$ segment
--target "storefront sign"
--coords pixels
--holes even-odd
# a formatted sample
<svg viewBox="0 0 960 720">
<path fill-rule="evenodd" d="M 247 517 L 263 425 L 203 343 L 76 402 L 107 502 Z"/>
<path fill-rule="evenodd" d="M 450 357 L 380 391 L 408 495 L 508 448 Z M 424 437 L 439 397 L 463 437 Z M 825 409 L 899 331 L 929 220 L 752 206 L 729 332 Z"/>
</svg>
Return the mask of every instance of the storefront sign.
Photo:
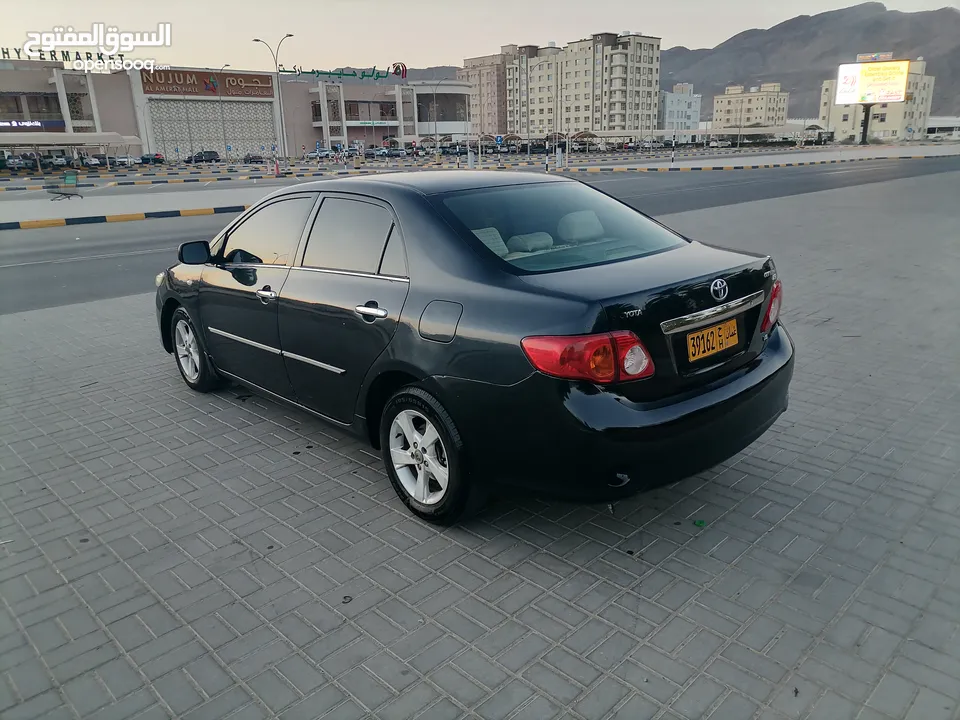
<svg viewBox="0 0 960 720">
<path fill-rule="evenodd" d="M 141 81 L 144 95 L 177 95 L 203 97 L 274 98 L 273 76 L 263 74 L 219 73 L 207 71 L 164 70 L 152 72 L 140 71 Z"/>
<path fill-rule="evenodd" d="M 43 62 L 54 62 L 73 63 L 77 61 L 112 61 L 123 62 L 125 56 L 121 53 L 113 54 L 98 52 L 83 52 L 66 50 L 36 51 L 31 54 L 22 48 L 14 47 L 0 47 L 0 60 L 22 60 L 26 61 L 35 60 Z"/>
<path fill-rule="evenodd" d="M 393 63 L 388 70 L 377 71 L 376 66 L 368 70 L 362 68 L 359 73 L 355 69 L 346 70 L 342 68 L 333 71 L 313 70 L 306 70 L 302 66 L 294 65 L 292 70 L 281 67 L 279 73 L 300 75 L 311 75 L 317 78 L 334 78 L 340 80 L 344 78 L 370 79 L 377 80 L 385 79 L 393 75 L 405 80 L 407 76 L 407 66 L 403 63 Z"/>
<path fill-rule="evenodd" d="M 65 122 L 62 120 L 10 120 L 0 118 L 0 132 L 39 132 L 43 131 L 52 132 L 61 132 L 65 131 Z"/>
</svg>

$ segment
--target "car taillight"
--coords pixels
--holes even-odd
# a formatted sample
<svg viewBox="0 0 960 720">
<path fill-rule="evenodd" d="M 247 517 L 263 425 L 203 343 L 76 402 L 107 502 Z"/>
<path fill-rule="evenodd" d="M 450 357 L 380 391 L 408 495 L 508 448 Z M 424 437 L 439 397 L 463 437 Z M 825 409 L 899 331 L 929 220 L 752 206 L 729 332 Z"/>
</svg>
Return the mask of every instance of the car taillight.
<svg viewBox="0 0 960 720">
<path fill-rule="evenodd" d="M 535 336 L 524 338 L 521 342 L 524 352 L 534 367 L 542 373 L 556 377 L 573 380 L 584 380 L 602 384 L 646 378 L 654 374 L 654 363 L 648 352 L 636 336 L 627 330 L 608 333 L 574 336 Z"/>
<path fill-rule="evenodd" d="M 782 284 L 780 280 L 776 280 L 773 285 L 765 316 L 761 328 L 761 332 L 766 333 L 770 331 L 778 320 L 782 302 Z"/>
</svg>

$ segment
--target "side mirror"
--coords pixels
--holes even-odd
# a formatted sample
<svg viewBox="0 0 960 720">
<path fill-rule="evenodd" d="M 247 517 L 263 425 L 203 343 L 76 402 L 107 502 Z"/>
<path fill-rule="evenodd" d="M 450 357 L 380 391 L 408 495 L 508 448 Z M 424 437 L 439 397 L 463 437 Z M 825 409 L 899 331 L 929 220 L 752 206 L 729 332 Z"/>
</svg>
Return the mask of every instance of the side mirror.
<svg viewBox="0 0 960 720">
<path fill-rule="evenodd" d="M 203 265 L 211 260 L 209 243 L 205 240 L 183 243 L 178 250 L 178 259 L 180 263 L 191 265 Z"/>
</svg>

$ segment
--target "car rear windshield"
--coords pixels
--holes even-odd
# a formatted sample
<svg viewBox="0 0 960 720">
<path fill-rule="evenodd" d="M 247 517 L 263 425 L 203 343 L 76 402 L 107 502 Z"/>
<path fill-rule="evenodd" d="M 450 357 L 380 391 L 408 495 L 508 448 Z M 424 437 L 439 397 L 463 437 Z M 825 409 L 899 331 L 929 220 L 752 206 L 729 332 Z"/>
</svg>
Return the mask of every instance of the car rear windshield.
<svg viewBox="0 0 960 720">
<path fill-rule="evenodd" d="M 630 259 L 663 251 L 684 244 L 684 239 L 628 206 L 584 184 L 577 182 L 547 182 L 476 189 L 437 196 L 435 202 L 438 211 L 474 244 L 492 252 L 521 273 L 553 272 Z"/>
</svg>

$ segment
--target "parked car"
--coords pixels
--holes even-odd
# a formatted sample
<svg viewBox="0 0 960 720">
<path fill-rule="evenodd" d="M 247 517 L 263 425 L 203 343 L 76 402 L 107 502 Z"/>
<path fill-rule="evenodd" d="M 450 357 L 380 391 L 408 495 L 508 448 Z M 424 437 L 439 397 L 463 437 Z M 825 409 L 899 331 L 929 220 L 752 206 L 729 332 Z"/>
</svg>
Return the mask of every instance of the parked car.
<svg viewBox="0 0 960 720">
<path fill-rule="evenodd" d="M 264 157 L 259 154 L 248 153 L 243 157 L 242 162 L 245 164 L 261 164 L 265 162 Z"/>
<path fill-rule="evenodd" d="M 732 146 L 731 141 L 722 140 L 714 140 L 709 143 L 709 148 L 727 148 Z"/>
<path fill-rule="evenodd" d="M 574 179 L 533 173 L 453 171 L 340 178 L 282 188 L 258 202 L 212 239 L 181 244 L 177 263 L 157 276 L 156 308 L 161 342 L 189 387 L 203 393 L 230 379 L 354 432 L 379 449 L 392 485 L 409 510 L 427 521 L 446 524 L 478 507 L 490 483 L 526 484 L 545 492 L 597 499 L 620 497 L 700 472 L 738 453 L 765 432 L 786 408 L 794 361 L 794 344 L 779 320 L 783 288 L 772 258 L 708 246 L 683 237 L 622 202 Z"/>
<path fill-rule="evenodd" d="M 376 153 L 378 157 L 388 157 L 390 154 L 390 148 L 385 147 L 381 147 L 376 149 Z"/>
<path fill-rule="evenodd" d="M 26 169 L 31 167 L 35 167 L 35 163 L 27 160 L 19 156 L 11 155 L 6 158 L 6 166 L 8 169 L 15 170 Z"/>
<path fill-rule="evenodd" d="M 660 149 L 664 148 L 664 143 L 660 141 L 652 140 L 654 141 L 643 141 L 641 144 L 641 148 L 646 150 L 653 149 Z"/>
<path fill-rule="evenodd" d="M 163 164 L 165 161 L 164 155 L 158 152 L 154 153 L 145 154 L 141 156 L 141 160 L 143 164 Z"/>
<path fill-rule="evenodd" d="M 52 156 L 52 166 L 63 167 L 70 165 L 70 161 L 71 159 L 66 156 L 62 155 L 58 155 L 56 156 Z"/>
<path fill-rule="evenodd" d="M 201 151 L 196 153 L 192 156 L 186 158 L 185 162 L 189 164 L 207 163 L 220 162 L 220 157 L 217 151 L 208 150 L 206 151 Z"/>
<path fill-rule="evenodd" d="M 122 155 L 115 158 L 116 165 L 121 166 L 129 167 L 133 167 L 141 163 L 141 158 L 129 155 Z"/>
<path fill-rule="evenodd" d="M 389 148 L 387 154 L 390 157 L 406 157 L 408 154 L 407 150 L 403 148 Z"/>
<path fill-rule="evenodd" d="M 375 159 L 379 153 L 378 149 L 374 148 L 369 148 L 364 150 L 364 157 L 368 159 Z"/>
<path fill-rule="evenodd" d="M 306 154 L 306 159 L 311 160 L 326 159 L 332 157 L 336 153 L 332 149 L 322 148 L 319 151 L 315 150 L 311 151 Z"/>
<path fill-rule="evenodd" d="M 89 155 L 88 156 L 84 156 L 81 160 L 82 165 L 89 167 L 99 167 L 101 164 L 100 160 L 97 156 Z"/>
</svg>

